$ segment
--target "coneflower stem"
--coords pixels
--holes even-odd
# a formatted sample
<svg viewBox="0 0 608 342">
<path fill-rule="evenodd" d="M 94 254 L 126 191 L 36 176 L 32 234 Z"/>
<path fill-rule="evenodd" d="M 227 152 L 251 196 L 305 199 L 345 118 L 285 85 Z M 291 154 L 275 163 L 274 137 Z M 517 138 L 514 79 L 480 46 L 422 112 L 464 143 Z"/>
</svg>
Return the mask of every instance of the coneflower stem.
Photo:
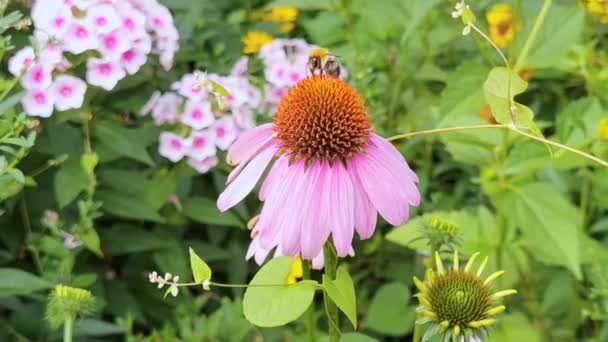
<svg viewBox="0 0 608 342">
<path fill-rule="evenodd" d="M 309 342 L 316 342 L 316 335 L 315 312 L 315 306 L 313 301 L 307 311 L 305 315 L 306 319 L 306 327 L 308 332 Z M 311 279 L 311 261 L 307 260 L 303 260 L 303 278 L 309 280 Z"/>
<path fill-rule="evenodd" d="M 334 302 L 329 298 L 328 294 L 324 291 L 324 302 L 325 310 L 328 322 L 329 338 L 329 342 L 339 342 L 341 333 L 339 326 L 339 322 L 338 309 Z M 336 252 L 331 242 L 327 242 L 324 247 L 325 275 L 332 280 L 336 278 L 337 262 L 337 257 Z"/>
<path fill-rule="evenodd" d="M 74 318 L 73 316 L 69 316 L 65 319 L 64 324 L 64 332 L 63 341 L 66 342 L 72 342 L 73 328 L 74 322 Z"/>
</svg>

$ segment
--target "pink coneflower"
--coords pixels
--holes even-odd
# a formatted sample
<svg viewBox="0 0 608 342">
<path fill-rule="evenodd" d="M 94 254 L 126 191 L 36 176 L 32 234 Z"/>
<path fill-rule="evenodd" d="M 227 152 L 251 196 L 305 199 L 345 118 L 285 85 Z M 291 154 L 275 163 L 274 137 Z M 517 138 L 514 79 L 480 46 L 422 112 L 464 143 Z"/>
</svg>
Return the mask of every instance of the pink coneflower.
<svg viewBox="0 0 608 342">
<path fill-rule="evenodd" d="M 227 159 L 230 164 L 239 166 L 228 176 L 228 186 L 216 202 L 220 210 L 225 211 L 240 202 L 254 187 L 268 165 L 276 159 L 260 189 L 259 198 L 265 202 L 255 228 L 261 247 L 268 249 L 278 246 L 285 255 L 300 255 L 307 260 L 318 256 L 330 235 L 339 256 L 346 256 L 352 248 L 352 241 L 355 229 L 361 239 L 367 239 L 373 234 L 378 212 L 392 225 L 400 225 L 408 219 L 410 206 L 418 206 L 420 197 L 416 184 L 419 180 L 395 147 L 373 132 L 364 102 L 356 90 L 347 83 L 336 78 L 323 76 L 313 76 L 304 79 L 291 88 L 280 104 L 273 123 L 262 125 L 240 136 L 229 149 Z"/>
</svg>

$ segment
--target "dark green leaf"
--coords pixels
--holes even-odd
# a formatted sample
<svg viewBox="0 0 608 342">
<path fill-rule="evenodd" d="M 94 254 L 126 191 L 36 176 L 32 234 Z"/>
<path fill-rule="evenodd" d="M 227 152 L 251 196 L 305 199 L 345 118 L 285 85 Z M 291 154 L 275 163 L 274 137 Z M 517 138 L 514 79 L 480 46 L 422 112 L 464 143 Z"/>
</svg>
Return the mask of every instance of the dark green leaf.
<svg viewBox="0 0 608 342">
<path fill-rule="evenodd" d="M 29 294 L 34 292 L 51 288 L 54 285 L 44 279 L 38 277 L 34 275 L 18 269 L 8 268 L 0 268 L 0 292 L 0 297 Z"/>
</svg>

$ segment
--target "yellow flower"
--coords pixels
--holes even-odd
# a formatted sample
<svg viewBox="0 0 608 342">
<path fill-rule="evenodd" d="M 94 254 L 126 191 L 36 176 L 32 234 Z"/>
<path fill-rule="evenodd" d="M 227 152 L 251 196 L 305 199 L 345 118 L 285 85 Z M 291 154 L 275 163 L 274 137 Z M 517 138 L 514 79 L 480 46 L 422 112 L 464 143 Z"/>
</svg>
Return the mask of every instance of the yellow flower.
<svg viewBox="0 0 608 342">
<path fill-rule="evenodd" d="M 242 37 L 242 41 L 244 45 L 244 50 L 243 48 L 244 53 L 249 54 L 253 54 L 258 53 L 262 46 L 272 41 L 273 37 L 268 34 L 269 33 L 258 31 L 249 31 L 246 35 Z"/>
<path fill-rule="evenodd" d="M 250 18 L 254 20 L 261 20 L 271 22 L 279 23 L 277 31 L 284 33 L 290 32 L 295 26 L 295 22 L 297 18 L 298 14 L 298 9 L 294 7 L 286 6 L 278 6 L 268 10 L 255 10 L 250 13 Z"/>
<path fill-rule="evenodd" d="M 294 284 L 298 281 L 296 280 L 303 277 L 303 268 L 302 261 L 301 257 L 297 257 L 292 264 L 290 271 L 287 277 L 287 283 L 290 284 Z"/>
<path fill-rule="evenodd" d="M 595 17 L 596 17 L 599 22 L 606 24 L 608 24 L 608 0 L 587 0 L 585 1 L 581 1 L 585 6 L 588 12 Z"/>
<path fill-rule="evenodd" d="M 293 22 L 296 20 L 298 13 L 298 9 L 294 7 L 284 6 L 278 6 L 273 8 L 266 12 L 264 16 L 264 20 L 274 22 L 279 22 L 283 23 L 288 22 Z"/>
<path fill-rule="evenodd" d="M 512 7 L 508 4 L 497 4 L 491 8 L 489 12 L 487 12 L 486 17 L 489 28 L 490 38 L 495 42 L 498 47 L 503 48 L 508 46 L 512 41 L 517 28 Z"/>
<path fill-rule="evenodd" d="M 608 117 L 604 117 L 598 122 L 597 129 L 597 133 L 599 138 L 603 140 L 608 140 Z"/>
</svg>

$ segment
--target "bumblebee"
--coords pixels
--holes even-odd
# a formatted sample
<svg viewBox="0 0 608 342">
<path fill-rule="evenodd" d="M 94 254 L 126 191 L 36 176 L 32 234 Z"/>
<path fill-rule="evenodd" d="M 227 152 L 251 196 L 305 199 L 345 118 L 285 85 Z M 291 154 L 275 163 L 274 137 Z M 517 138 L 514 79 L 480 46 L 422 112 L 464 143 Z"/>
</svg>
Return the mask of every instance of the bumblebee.
<svg viewBox="0 0 608 342">
<path fill-rule="evenodd" d="M 339 61 L 335 55 L 329 52 L 329 50 L 322 48 L 316 48 L 311 51 L 308 61 L 307 65 L 308 69 L 312 75 L 326 75 L 335 77 L 339 77 L 341 72 L 340 65 Z"/>
</svg>

